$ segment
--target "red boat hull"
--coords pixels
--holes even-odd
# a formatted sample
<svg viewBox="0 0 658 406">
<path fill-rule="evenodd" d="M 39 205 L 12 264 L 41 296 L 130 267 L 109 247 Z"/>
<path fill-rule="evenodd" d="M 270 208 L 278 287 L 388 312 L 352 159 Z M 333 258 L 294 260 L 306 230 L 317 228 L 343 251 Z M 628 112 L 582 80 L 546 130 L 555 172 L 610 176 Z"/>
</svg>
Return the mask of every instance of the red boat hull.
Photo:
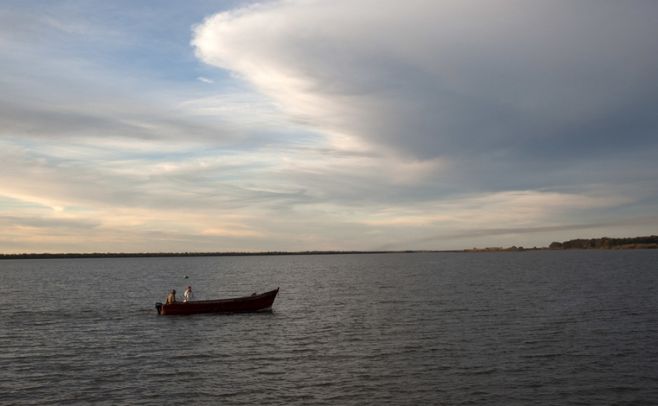
<svg viewBox="0 0 658 406">
<path fill-rule="evenodd" d="M 155 305 L 159 315 L 186 315 L 204 313 L 237 313 L 266 311 L 271 310 L 274 301 L 280 288 L 260 294 L 237 298 L 226 299 L 183 302 L 178 302 L 171 304 L 156 303 Z"/>
</svg>

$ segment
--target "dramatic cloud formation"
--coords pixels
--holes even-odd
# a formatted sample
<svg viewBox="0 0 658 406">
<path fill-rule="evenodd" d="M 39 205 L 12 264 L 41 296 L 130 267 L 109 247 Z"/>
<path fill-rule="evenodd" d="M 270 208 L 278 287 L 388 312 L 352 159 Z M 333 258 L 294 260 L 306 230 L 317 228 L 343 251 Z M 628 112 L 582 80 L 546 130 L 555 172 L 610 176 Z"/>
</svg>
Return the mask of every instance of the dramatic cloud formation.
<svg viewBox="0 0 658 406">
<path fill-rule="evenodd" d="M 486 171 L 492 163 L 505 176 L 515 175 L 520 167 L 496 165 L 498 160 L 522 165 L 531 159 L 537 176 L 556 163 L 561 166 L 637 152 L 638 147 L 656 149 L 658 120 L 653 108 L 658 100 L 658 48 L 656 44 L 658 4 L 637 1 L 631 6 L 614 2 L 580 2 L 548 1 L 531 3 L 507 1 L 413 1 L 404 3 L 372 1 L 291 1 L 261 5 L 215 15 L 196 28 L 194 41 L 199 57 L 209 64 L 233 71 L 280 104 L 292 117 L 322 131 L 356 137 L 372 146 L 386 146 L 393 151 L 420 159 L 446 157 L 457 164 L 464 159 Z"/>
<path fill-rule="evenodd" d="M 322 1 L 220 2 L 199 0 L 180 5 L 171 2 L 157 9 L 131 2 L 56 2 L 9 1 L 0 13 L 0 211 L 0 251 L 193 251 L 344 249 L 447 249 L 491 245 L 546 245 L 551 241 L 592 235 L 629 236 L 656 233 L 657 211 L 658 101 L 658 3 L 598 1 L 374 1 Z"/>
</svg>

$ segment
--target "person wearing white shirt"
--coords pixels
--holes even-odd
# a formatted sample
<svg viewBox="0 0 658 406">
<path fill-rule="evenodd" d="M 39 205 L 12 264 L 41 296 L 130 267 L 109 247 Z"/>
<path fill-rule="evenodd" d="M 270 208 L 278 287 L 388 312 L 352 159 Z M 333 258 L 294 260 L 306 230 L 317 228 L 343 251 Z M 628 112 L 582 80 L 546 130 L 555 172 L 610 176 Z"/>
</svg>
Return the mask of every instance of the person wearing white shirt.
<svg viewBox="0 0 658 406">
<path fill-rule="evenodd" d="M 191 286 L 188 286 L 186 290 L 184 292 L 184 302 L 187 302 L 192 301 L 193 295 Z"/>
</svg>

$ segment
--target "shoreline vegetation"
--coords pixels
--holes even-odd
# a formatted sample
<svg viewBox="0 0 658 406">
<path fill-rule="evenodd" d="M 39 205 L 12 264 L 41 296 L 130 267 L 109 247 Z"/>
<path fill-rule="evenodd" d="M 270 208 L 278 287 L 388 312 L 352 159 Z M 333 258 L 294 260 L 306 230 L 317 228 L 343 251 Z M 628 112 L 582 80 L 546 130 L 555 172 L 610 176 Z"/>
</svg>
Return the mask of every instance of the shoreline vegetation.
<svg viewBox="0 0 658 406">
<path fill-rule="evenodd" d="M 215 256 L 264 256 L 323 255 L 356 254 L 417 253 L 430 252 L 511 252 L 549 250 L 591 249 L 602 250 L 651 249 L 658 249 L 658 235 L 627 238 L 611 238 L 607 237 L 587 239 L 575 239 L 562 242 L 553 242 L 547 247 L 539 247 L 526 248 L 521 246 L 474 248 L 459 250 L 401 250 L 397 251 L 385 250 L 379 251 L 375 250 L 367 251 L 296 251 L 292 252 L 282 251 L 248 252 L 160 252 L 138 253 L 113 253 L 109 252 L 103 253 L 99 252 L 91 253 L 28 253 L 0 254 L 0 259 L 44 259 L 67 258 L 125 258 L 148 257 L 192 257 Z"/>
<path fill-rule="evenodd" d="M 489 252 L 512 251 L 547 250 L 567 250 L 574 249 L 587 250 L 591 249 L 604 250 L 648 249 L 658 249 L 658 235 L 637 237 L 625 238 L 612 238 L 608 237 L 585 239 L 575 239 L 562 242 L 553 242 L 547 247 L 538 248 L 536 247 L 530 248 L 518 247 L 514 246 L 506 248 L 500 247 L 476 248 L 463 250 L 467 252 Z"/>
</svg>

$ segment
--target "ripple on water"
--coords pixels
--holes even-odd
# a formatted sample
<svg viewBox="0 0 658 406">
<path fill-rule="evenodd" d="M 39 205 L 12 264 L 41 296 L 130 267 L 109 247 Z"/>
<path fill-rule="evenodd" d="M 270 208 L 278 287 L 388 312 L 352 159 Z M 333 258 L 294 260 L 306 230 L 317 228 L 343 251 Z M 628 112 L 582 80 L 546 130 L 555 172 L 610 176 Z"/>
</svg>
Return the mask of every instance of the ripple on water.
<svg viewBox="0 0 658 406">
<path fill-rule="evenodd" d="M 0 305 L 3 311 L 0 321 L 0 404 L 154 404 L 183 402 L 197 404 L 396 404 L 624 404 L 658 404 L 658 351 L 655 342 L 658 337 L 656 251 L 631 252 L 543 252 L 491 254 L 415 254 L 260 257 L 92 259 L 0 262 Z M 222 316 L 158 317 L 152 303 L 163 300 L 164 292 L 192 283 L 199 297 L 229 296 L 282 287 L 272 313 Z"/>
</svg>

